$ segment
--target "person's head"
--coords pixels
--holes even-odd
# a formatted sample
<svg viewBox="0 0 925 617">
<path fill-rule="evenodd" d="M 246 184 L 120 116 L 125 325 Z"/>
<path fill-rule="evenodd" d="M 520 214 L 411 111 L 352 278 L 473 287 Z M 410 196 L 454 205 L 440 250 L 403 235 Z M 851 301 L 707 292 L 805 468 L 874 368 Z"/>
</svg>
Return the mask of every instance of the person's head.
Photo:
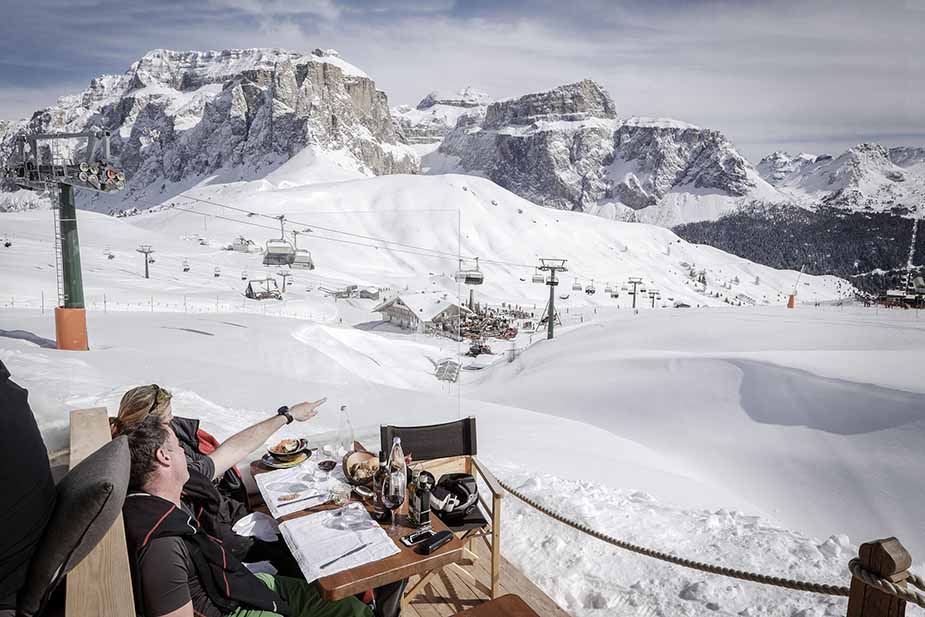
<svg viewBox="0 0 925 617">
<path fill-rule="evenodd" d="M 128 439 L 131 461 L 129 489 L 135 491 L 179 493 L 189 477 L 185 453 L 172 429 L 158 418 L 152 416 L 134 426 L 125 433 Z"/>
<path fill-rule="evenodd" d="M 172 396 L 169 391 L 154 384 L 131 388 L 121 399 L 118 416 L 111 421 L 114 436 L 121 434 L 150 417 L 157 417 L 163 424 L 168 424 L 172 418 L 171 400 Z"/>
</svg>

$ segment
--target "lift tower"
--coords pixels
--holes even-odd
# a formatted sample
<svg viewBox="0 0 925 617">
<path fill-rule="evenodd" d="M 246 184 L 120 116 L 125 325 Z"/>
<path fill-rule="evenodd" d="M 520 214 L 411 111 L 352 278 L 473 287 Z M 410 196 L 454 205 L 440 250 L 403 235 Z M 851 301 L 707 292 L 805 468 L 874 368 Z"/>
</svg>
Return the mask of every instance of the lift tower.
<svg viewBox="0 0 925 617">
<path fill-rule="evenodd" d="M 556 277 L 557 273 L 568 271 L 565 265 L 567 260 L 563 259 L 552 259 L 540 258 L 541 265 L 537 268 L 540 271 L 551 273 L 546 283 L 549 287 L 550 291 L 549 299 L 547 309 L 547 339 L 554 339 L 555 306 L 555 288 L 559 282 Z"/>
<path fill-rule="evenodd" d="M 100 192 L 112 192 L 124 189 L 125 175 L 110 165 L 110 132 L 94 128 L 88 132 L 31 134 L 18 136 L 16 148 L 6 165 L 0 168 L 0 177 L 24 189 L 47 192 L 51 196 L 53 213 L 55 218 L 55 240 L 58 304 L 55 313 L 57 348 L 69 350 L 87 350 L 88 346 L 75 201 L 75 188 Z M 59 143 L 70 140 L 86 140 L 86 146 L 78 159 L 77 147 L 61 149 Z"/>
</svg>

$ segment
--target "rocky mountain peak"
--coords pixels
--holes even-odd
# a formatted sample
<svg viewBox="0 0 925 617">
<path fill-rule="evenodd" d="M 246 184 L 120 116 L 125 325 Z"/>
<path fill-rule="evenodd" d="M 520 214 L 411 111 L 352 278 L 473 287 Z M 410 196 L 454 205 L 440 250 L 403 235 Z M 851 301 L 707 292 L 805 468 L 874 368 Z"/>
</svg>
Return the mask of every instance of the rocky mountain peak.
<svg viewBox="0 0 925 617">
<path fill-rule="evenodd" d="M 365 73 L 344 60 L 333 50 L 316 50 L 309 55 L 281 49 L 233 49 L 217 51 L 176 51 L 160 49 L 148 52 L 120 76 L 105 75 L 93 80 L 83 94 L 63 97 L 53 106 L 36 112 L 28 123 L 6 133 L 5 142 L 21 132 L 77 132 L 96 126 L 112 130 L 112 152 L 116 162 L 126 173 L 128 190 L 118 195 L 94 196 L 92 207 L 103 210 L 120 209 L 144 196 L 164 200 L 171 184 L 195 182 L 196 178 L 219 172 L 237 178 L 256 177 L 286 161 L 306 147 L 321 153 L 345 151 L 359 172 L 374 174 L 417 172 L 417 164 L 391 117 L 386 96 Z M 0 142 L 0 157 L 7 150 Z"/>
<path fill-rule="evenodd" d="M 425 96 L 415 108 L 405 104 L 392 110 L 393 119 L 400 127 L 406 141 L 411 144 L 439 144 L 449 131 L 456 127 L 461 119 L 465 119 L 465 123 L 469 124 L 482 118 L 491 99 L 487 94 L 468 86 L 456 91 L 434 91 Z"/>
<path fill-rule="evenodd" d="M 471 86 L 467 86 L 454 92 L 438 91 L 431 92 L 420 101 L 416 108 L 421 111 L 430 109 L 437 105 L 441 105 L 464 108 L 473 108 L 483 106 L 487 106 L 491 101 L 490 97 L 485 93 L 477 90 Z"/>
<path fill-rule="evenodd" d="M 505 126 L 518 126 L 529 125 L 539 121 L 574 121 L 592 118 L 615 119 L 617 114 L 614 103 L 602 86 L 589 79 L 574 83 L 563 85 L 548 91 L 528 94 L 515 99 L 509 99 L 495 102 L 488 106 L 483 128 L 496 129 Z"/>
</svg>

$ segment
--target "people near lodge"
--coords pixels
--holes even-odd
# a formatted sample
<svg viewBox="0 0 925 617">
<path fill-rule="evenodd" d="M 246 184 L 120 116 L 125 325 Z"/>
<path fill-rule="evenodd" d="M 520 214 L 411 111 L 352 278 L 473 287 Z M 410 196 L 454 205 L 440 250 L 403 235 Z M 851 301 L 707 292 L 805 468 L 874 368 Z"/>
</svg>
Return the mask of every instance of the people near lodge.
<svg viewBox="0 0 925 617">
<path fill-rule="evenodd" d="M 183 489 L 191 474 L 184 450 L 174 431 L 156 417 L 150 417 L 127 431 L 132 462 L 129 489 L 123 511 L 137 613 L 146 617 L 271 617 L 279 615 L 297 617 L 367 617 L 373 615 L 372 609 L 353 596 L 333 602 L 323 600 L 316 586 L 298 578 L 251 573 L 240 560 L 229 554 L 220 541 L 203 532 L 192 511 L 182 499 Z"/>
<path fill-rule="evenodd" d="M 0 563 L 0 615 L 14 614 L 17 603 L 17 594 L 25 583 L 29 564 L 52 513 L 55 501 L 55 487 L 52 477 L 47 451 L 28 401 L 28 392 L 13 381 L 5 365 L 0 361 L 0 479 L 3 489 L 0 499 Z"/>
<path fill-rule="evenodd" d="M 153 384 L 134 388 L 123 395 L 118 416 L 111 421 L 113 433 L 129 435 L 134 480 L 137 457 L 157 459 L 154 452 L 139 453 L 131 444 L 138 440 L 137 431 L 151 431 L 149 424 L 166 428 L 182 452 L 187 477 L 181 485 L 182 504 L 177 507 L 195 515 L 195 526 L 201 531 L 196 540 L 210 536 L 220 539 L 229 561 L 251 563 L 269 561 L 276 567 L 285 588 L 312 606 L 316 605 L 314 586 L 309 593 L 302 588 L 306 584 L 296 561 L 281 538 L 274 542 L 265 542 L 260 539 L 236 534 L 232 529 L 235 522 L 247 514 L 246 493 L 234 467 L 262 445 L 281 427 L 293 421 L 307 421 L 314 417 L 326 399 L 284 407 L 271 417 L 237 433 L 222 443 L 198 427 L 198 420 L 173 416 L 170 391 Z M 374 589 L 375 611 L 375 617 L 398 617 L 400 610 L 400 602 L 406 580 Z M 215 605 L 219 612 L 205 612 L 196 608 L 197 601 L 208 606 L 191 577 L 190 587 L 194 608 L 204 615 L 235 614 L 221 611 L 221 605 Z M 364 613 L 330 611 L 331 607 L 326 605 L 323 612 L 287 613 L 293 615 L 351 615 Z M 244 612 L 237 617 L 261 617 L 275 613 Z M 144 617 L 157 617 L 173 613 L 143 612 Z M 128 527 L 129 504 L 127 500 L 125 516 Z M 300 581 L 303 586 L 295 586 L 292 580 Z"/>
</svg>

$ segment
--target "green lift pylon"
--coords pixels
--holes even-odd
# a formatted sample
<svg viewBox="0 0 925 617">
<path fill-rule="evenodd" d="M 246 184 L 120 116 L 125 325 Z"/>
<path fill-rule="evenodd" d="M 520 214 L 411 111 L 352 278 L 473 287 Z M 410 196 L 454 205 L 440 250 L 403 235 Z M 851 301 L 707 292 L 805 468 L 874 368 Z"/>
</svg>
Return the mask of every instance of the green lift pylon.
<svg viewBox="0 0 925 617">
<path fill-rule="evenodd" d="M 88 341 L 75 198 L 75 188 L 104 192 L 118 191 L 124 188 L 125 175 L 109 164 L 109 132 L 97 129 L 82 133 L 61 133 L 20 135 L 17 140 L 17 149 L 9 164 L 0 169 L 0 176 L 27 190 L 51 191 L 55 215 L 55 244 L 59 302 L 55 312 L 57 349 L 74 350 L 88 350 Z M 87 139 L 82 161 L 67 154 L 61 156 L 51 147 L 39 147 L 44 142 L 58 143 L 70 139 Z"/>
</svg>

